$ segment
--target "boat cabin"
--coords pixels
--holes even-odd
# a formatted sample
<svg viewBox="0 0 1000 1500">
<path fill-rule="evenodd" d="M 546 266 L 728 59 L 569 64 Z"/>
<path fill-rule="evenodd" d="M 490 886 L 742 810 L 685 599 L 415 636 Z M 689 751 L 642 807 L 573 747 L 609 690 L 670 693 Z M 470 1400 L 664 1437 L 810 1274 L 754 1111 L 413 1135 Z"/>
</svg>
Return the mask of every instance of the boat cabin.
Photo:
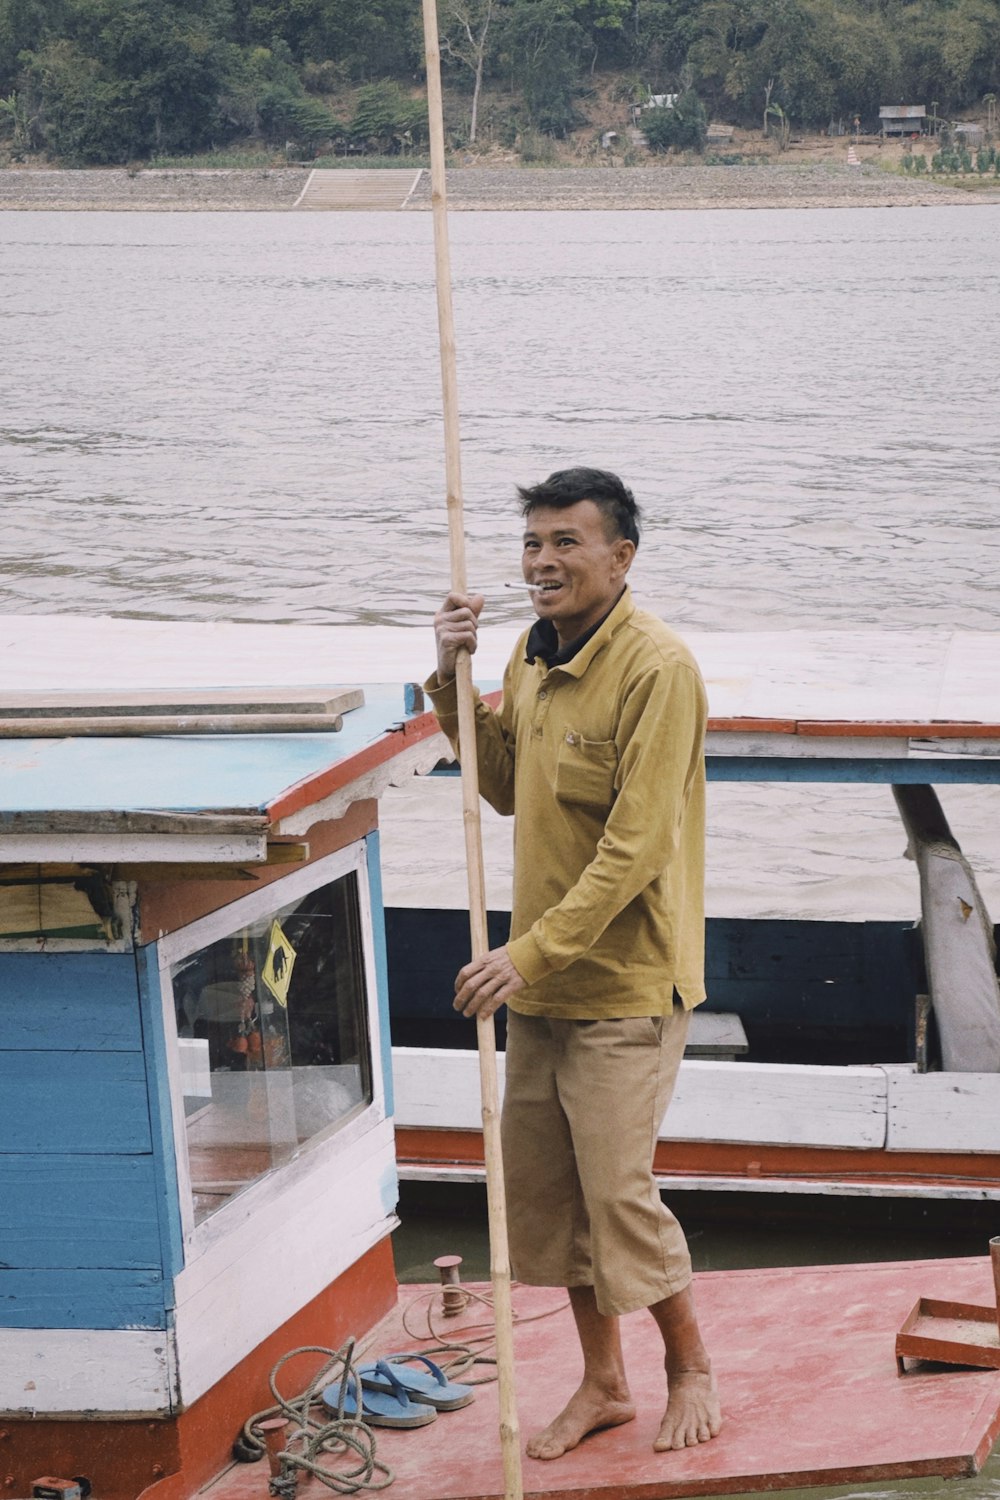
<svg viewBox="0 0 1000 1500">
<path fill-rule="evenodd" d="M 249 654 L 245 688 L 200 687 L 197 666 L 177 650 L 143 664 L 143 627 L 129 623 L 116 681 L 88 667 L 67 639 L 80 625 L 64 621 L 29 691 L 10 679 L 0 698 L 0 1427 L 11 1495 L 28 1495 L 38 1475 L 84 1476 L 102 1500 L 127 1500 L 183 1471 L 186 1495 L 227 1463 L 242 1422 L 270 1402 L 266 1376 L 281 1353 L 362 1334 L 396 1304 L 390 1234 L 397 1221 L 386 965 L 381 911 L 377 796 L 399 768 L 420 765 L 420 732 L 410 733 L 400 689 L 291 686 Z M 216 671 L 202 655 L 202 684 Z"/>
</svg>

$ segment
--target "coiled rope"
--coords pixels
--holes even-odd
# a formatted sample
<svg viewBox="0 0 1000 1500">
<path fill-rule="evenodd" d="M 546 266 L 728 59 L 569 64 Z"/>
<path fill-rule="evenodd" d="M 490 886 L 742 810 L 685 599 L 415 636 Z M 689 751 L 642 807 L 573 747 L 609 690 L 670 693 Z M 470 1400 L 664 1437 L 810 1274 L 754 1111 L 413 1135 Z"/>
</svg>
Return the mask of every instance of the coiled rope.
<svg viewBox="0 0 1000 1500">
<path fill-rule="evenodd" d="M 268 1451 L 259 1424 L 281 1415 L 293 1423 L 280 1458 L 281 1473 L 270 1481 L 270 1493 L 284 1500 L 293 1500 L 300 1474 L 309 1473 L 334 1492 L 351 1496 L 365 1490 L 384 1490 L 395 1478 L 392 1469 L 376 1457 L 376 1437 L 371 1428 L 357 1417 L 345 1415 L 345 1398 L 351 1386 L 358 1393 L 361 1385 L 352 1366 L 356 1339 L 350 1338 L 338 1351 L 321 1346 L 302 1346 L 286 1352 L 272 1369 L 268 1382 L 276 1404 L 249 1417 L 234 1447 L 234 1457 L 245 1462 L 256 1461 Z M 304 1354 L 319 1354 L 327 1357 L 303 1391 L 293 1397 L 285 1396 L 278 1388 L 278 1376 L 285 1363 Z M 322 1391 L 339 1380 L 336 1414 L 332 1419 L 320 1400 Z M 356 1459 L 354 1467 L 343 1467 Z"/>
<path fill-rule="evenodd" d="M 303 1346 L 287 1351 L 272 1369 L 268 1382 L 276 1404 L 249 1417 L 233 1449 L 234 1457 L 243 1462 L 255 1462 L 268 1451 L 259 1425 L 280 1415 L 292 1423 L 281 1458 L 281 1474 L 270 1481 L 270 1493 L 280 1500 L 294 1500 L 300 1472 L 311 1474 L 332 1491 L 347 1495 L 387 1488 L 395 1480 L 394 1470 L 376 1457 L 376 1437 L 368 1423 L 344 1413 L 345 1397 L 353 1382 L 355 1391 L 362 1389 L 352 1363 L 357 1342 L 352 1336 L 338 1351 L 322 1346 Z M 497 1380 L 492 1296 L 464 1287 L 456 1288 L 463 1300 L 463 1313 L 468 1309 L 475 1320 L 474 1303 L 486 1315 L 479 1321 L 459 1321 L 445 1315 L 441 1287 L 413 1297 L 403 1310 L 402 1323 L 417 1352 L 434 1358 L 449 1379 L 459 1379 L 472 1386 Z M 289 1361 L 306 1354 L 326 1356 L 323 1363 L 303 1391 L 293 1398 L 283 1395 L 278 1386 L 278 1374 Z M 514 1316 L 517 1325 L 545 1319 L 570 1306 L 564 1299 L 555 1306 L 530 1316 Z M 336 1416 L 329 1418 L 329 1408 L 319 1402 L 322 1391 L 339 1380 Z M 418 1311 L 423 1311 L 423 1327 L 418 1326 Z M 357 1457 L 355 1467 L 343 1467 Z M 331 1468 L 330 1459 L 341 1461 Z"/>
</svg>

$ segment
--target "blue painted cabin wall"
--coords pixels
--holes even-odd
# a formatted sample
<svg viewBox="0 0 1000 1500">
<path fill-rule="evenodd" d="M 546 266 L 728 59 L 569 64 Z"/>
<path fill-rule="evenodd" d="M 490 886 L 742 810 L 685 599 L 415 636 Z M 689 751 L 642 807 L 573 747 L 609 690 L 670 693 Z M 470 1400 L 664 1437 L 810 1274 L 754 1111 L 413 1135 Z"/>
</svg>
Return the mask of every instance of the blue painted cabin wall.
<svg viewBox="0 0 1000 1500">
<path fill-rule="evenodd" d="M 149 1078 L 166 1071 L 157 1067 L 157 1037 L 163 1034 L 148 983 L 141 985 L 136 954 L 0 952 L 0 1328 L 165 1328 L 177 1258 L 167 1204 L 172 1130 L 164 1130 L 162 1104 Z"/>
</svg>

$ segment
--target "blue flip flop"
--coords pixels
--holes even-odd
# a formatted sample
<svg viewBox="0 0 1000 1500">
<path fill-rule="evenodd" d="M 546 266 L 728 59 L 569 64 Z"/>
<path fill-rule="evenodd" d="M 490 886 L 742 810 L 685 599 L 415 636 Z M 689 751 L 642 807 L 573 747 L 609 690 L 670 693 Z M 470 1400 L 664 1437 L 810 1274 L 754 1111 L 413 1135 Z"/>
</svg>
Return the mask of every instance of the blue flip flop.
<svg viewBox="0 0 1000 1500">
<path fill-rule="evenodd" d="M 365 1392 L 386 1392 L 400 1390 L 437 1410 L 450 1411 L 466 1406 L 474 1400 L 475 1392 L 471 1386 L 450 1382 L 442 1370 L 427 1357 L 417 1354 L 397 1354 L 357 1367 Z M 428 1372 L 407 1368 L 412 1363 L 422 1363 Z"/>
<path fill-rule="evenodd" d="M 360 1386 L 354 1374 L 323 1389 L 321 1400 L 327 1408 L 338 1415 L 342 1412 L 343 1416 L 363 1421 L 369 1425 L 396 1428 L 412 1428 L 426 1425 L 436 1419 L 436 1410 L 431 1406 L 411 1401 L 402 1383 L 394 1380 L 386 1366 L 389 1378 L 384 1389 L 372 1390 L 365 1385 Z"/>
</svg>

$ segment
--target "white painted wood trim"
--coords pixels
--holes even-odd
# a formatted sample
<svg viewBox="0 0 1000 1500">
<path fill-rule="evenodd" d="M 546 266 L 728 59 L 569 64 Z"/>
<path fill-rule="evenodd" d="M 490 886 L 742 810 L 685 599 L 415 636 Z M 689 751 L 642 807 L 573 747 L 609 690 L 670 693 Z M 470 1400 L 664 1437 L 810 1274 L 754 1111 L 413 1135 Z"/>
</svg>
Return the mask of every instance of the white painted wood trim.
<svg viewBox="0 0 1000 1500">
<path fill-rule="evenodd" d="M 177 1405 L 173 1333 L 154 1330 L 92 1330 L 8 1329 L 0 1332 L 0 1410 L 27 1416 L 93 1417 L 95 1410 L 103 1416 L 147 1414 L 153 1416 L 167 1414 Z"/>
<path fill-rule="evenodd" d="M 681 1065 L 674 1097 L 659 1136 L 663 1139 L 834 1147 L 861 1149 L 881 1148 L 885 1145 L 887 1082 L 881 1067 L 839 1067 L 686 1060 Z"/>
<path fill-rule="evenodd" d="M 785 1177 L 716 1176 L 676 1175 L 657 1173 L 654 1178 L 661 1190 L 670 1193 L 705 1191 L 803 1196 L 910 1199 L 1000 1203 L 1000 1188 L 945 1181 L 868 1179 Z M 407 1163 L 399 1168 L 400 1180 L 418 1182 L 485 1183 L 485 1168 L 474 1164 L 426 1166 Z"/>
<path fill-rule="evenodd" d="M 297 209 L 300 205 L 308 193 L 316 173 L 316 167 L 310 170 L 305 184 L 301 192 L 293 205 L 293 209 Z"/>
<path fill-rule="evenodd" d="M 267 855 L 267 835 L 155 834 L 114 835 L 54 833 L 41 835 L 27 834 L 5 834 L 0 837 L 0 860 L 21 863 L 73 863 L 136 864 L 154 862 L 193 863 L 265 863 Z"/>
<path fill-rule="evenodd" d="M 1000 1073 L 941 1073 L 915 1074 L 903 1069 L 888 1068 L 887 1073 L 889 1088 L 887 1146 L 890 1151 L 915 1151 L 1000 1153 Z"/>
<path fill-rule="evenodd" d="M 397 1181 L 392 1124 L 385 1119 L 340 1154 L 333 1170 L 315 1154 L 290 1183 L 276 1173 L 271 1200 L 264 1206 L 259 1198 L 252 1213 L 244 1206 L 241 1224 L 215 1243 L 176 1278 L 176 1333 L 180 1399 L 188 1406 L 396 1227 Z M 315 1329 L 315 1342 L 329 1342 L 322 1327 Z"/>
<path fill-rule="evenodd" d="M 984 759 L 993 759 L 1000 758 L 1000 739 L 994 738 L 911 738 L 909 742 L 911 758 L 923 758 L 927 757 L 955 759 L 967 758 Z"/>
<path fill-rule="evenodd" d="M 228 1236 L 231 1227 L 281 1193 L 281 1184 L 315 1159 L 317 1168 L 329 1171 L 357 1138 L 381 1122 L 385 1116 L 385 1081 L 382 1068 L 381 1025 L 371 924 L 371 899 L 365 843 L 361 840 L 240 899 L 158 940 L 157 949 L 173 1121 L 178 1186 L 186 1262 Z M 373 1103 L 356 1117 L 335 1123 L 312 1141 L 304 1144 L 295 1160 L 286 1167 L 266 1175 L 201 1224 L 194 1224 L 181 1072 L 170 969 L 180 959 L 332 881 L 353 872 L 357 875 L 366 991 L 365 998 L 370 1041 Z"/>
<path fill-rule="evenodd" d="M 443 733 L 438 733 L 405 748 L 391 758 L 325 798 L 279 821 L 273 830 L 280 835 L 301 836 L 316 824 L 341 818 L 354 803 L 367 799 L 377 799 L 390 786 L 402 785 L 413 776 L 426 774 L 445 756 L 451 757 L 451 747 Z"/>
<path fill-rule="evenodd" d="M 834 1067 L 686 1060 L 681 1065 L 675 1094 L 660 1134 L 660 1139 L 878 1149 L 885 1145 L 888 1083 L 881 1067 Z M 471 1129 L 481 1128 L 477 1053 L 468 1051 L 393 1048 L 396 1126 Z M 502 1092 L 505 1058 L 498 1055 L 498 1076 Z"/>
<path fill-rule="evenodd" d="M 873 759 L 906 760 L 909 753 L 907 739 L 899 737 L 870 737 L 830 736 L 818 737 L 788 733 L 754 733 L 750 731 L 708 731 L 705 741 L 705 756 L 743 757 L 766 760 L 775 758 L 828 759 Z"/>
<path fill-rule="evenodd" d="M 186 1264 L 174 1281 L 181 1400 L 188 1405 L 393 1229 L 398 1192 L 392 1123 L 386 1117 L 379 1006 L 372 926 L 372 902 L 364 841 L 359 841 L 160 940 L 158 954 Z M 305 1143 L 291 1163 L 264 1176 L 196 1227 L 193 1221 L 180 1063 L 170 976 L 171 963 L 351 871 L 357 875 L 370 1043 L 373 1102 Z"/>
</svg>

